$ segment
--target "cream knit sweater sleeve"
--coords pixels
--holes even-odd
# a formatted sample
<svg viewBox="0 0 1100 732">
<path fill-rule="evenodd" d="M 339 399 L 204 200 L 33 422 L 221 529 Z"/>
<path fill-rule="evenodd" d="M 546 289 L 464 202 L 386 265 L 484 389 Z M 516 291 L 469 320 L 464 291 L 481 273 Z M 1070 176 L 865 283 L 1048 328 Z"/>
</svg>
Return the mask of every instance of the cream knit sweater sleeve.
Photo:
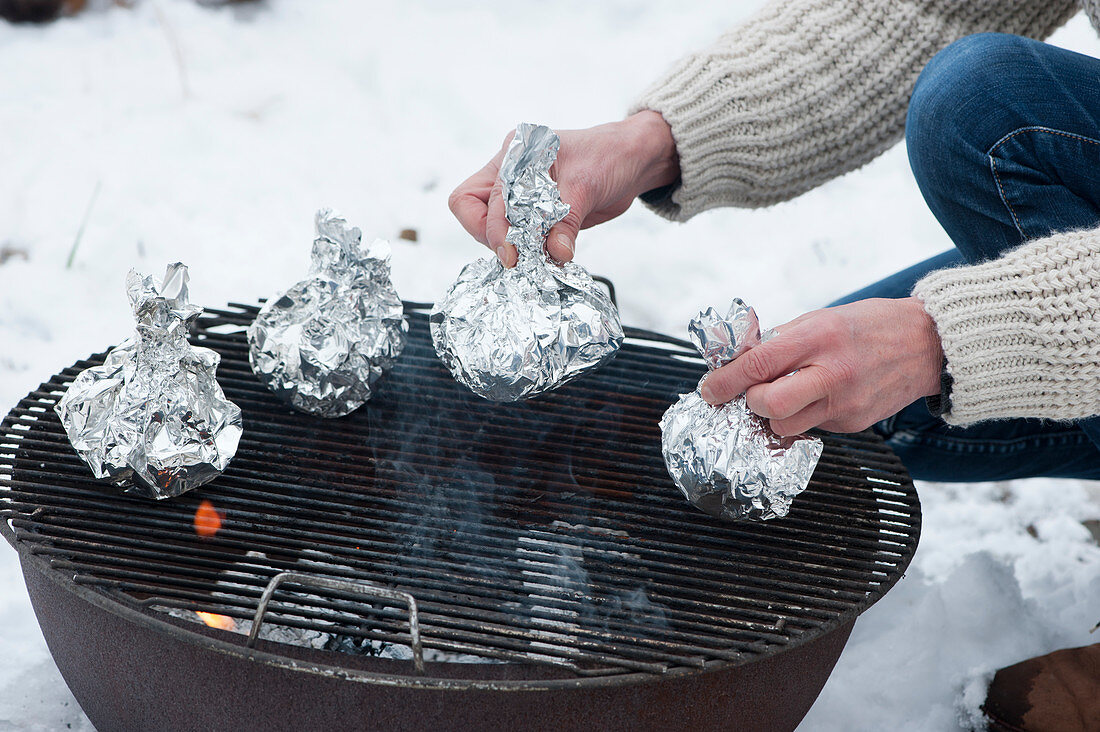
<svg viewBox="0 0 1100 732">
<path fill-rule="evenodd" d="M 1037 417 L 1064 420 L 1100 414 L 1100 228 L 1059 234 L 1029 242 L 993 261 L 932 272 L 917 283 L 913 291 L 937 325 L 952 380 L 950 411 L 943 415 L 948 422 L 963 425 L 990 418 Z"/>
<path fill-rule="evenodd" d="M 646 196 L 643 200 L 666 218 L 683 221 L 702 211 L 717 206 L 759 207 L 797 196 L 831 178 L 865 164 L 901 138 L 909 96 L 920 71 L 936 52 L 960 37 L 981 31 L 998 31 L 1044 38 L 1076 11 L 1076 0 L 777 0 L 722 37 L 712 47 L 681 60 L 640 98 L 631 111 L 650 109 L 660 112 L 671 127 L 680 159 L 681 183 Z"/>
</svg>

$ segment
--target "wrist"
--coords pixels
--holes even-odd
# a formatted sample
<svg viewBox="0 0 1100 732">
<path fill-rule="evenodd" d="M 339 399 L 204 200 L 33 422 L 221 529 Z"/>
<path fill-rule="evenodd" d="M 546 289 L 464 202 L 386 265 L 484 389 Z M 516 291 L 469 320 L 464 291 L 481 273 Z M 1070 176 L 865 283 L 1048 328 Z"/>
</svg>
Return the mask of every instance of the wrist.
<svg viewBox="0 0 1100 732">
<path fill-rule="evenodd" d="M 939 334 L 935 322 L 925 309 L 922 301 L 912 296 L 902 300 L 903 305 L 909 311 L 912 324 L 913 344 L 919 360 L 918 376 L 919 396 L 939 396 L 943 390 L 942 376 L 944 369 L 944 356 Z"/>
<path fill-rule="evenodd" d="M 671 129 L 660 113 L 650 110 L 643 110 L 626 118 L 622 123 L 627 133 L 624 137 L 628 148 L 626 153 L 639 163 L 636 195 L 658 188 L 674 184 L 680 177 L 679 158 Z"/>
</svg>

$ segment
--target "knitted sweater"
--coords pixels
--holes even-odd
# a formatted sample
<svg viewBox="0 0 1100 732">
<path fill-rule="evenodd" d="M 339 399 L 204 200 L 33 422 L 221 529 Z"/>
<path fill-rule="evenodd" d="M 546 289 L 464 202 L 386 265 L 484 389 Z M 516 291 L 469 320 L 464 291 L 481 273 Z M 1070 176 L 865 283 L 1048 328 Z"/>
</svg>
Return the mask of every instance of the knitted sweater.
<svg viewBox="0 0 1100 732">
<path fill-rule="evenodd" d="M 919 73 L 935 53 L 953 41 L 975 32 L 994 31 L 1045 38 L 1078 10 L 1077 0 L 777 0 L 703 51 L 677 62 L 632 108 L 658 110 L 671 127 L 682 169 L 679 183 L 643 196 L 644 202 L 664 217 L 683 221 L 713 206 L 764 206 L 793 197 L 869 161 L 902 138 L 908 101 Z M 1100 323 L 1093 316 L 1100 311 L 1100 228 L 1058 235 L 1031 242 L 993 262 L 935 272 L 922 279 L 913 290 L 937 325 L 953 384 L 947 422 L 963 425 L 991 418 L 1024 417 L 1073 419 L 1100 414 Z M 1100 0 L 1081 0 L 1092 22 L 1100 29 Z"/>
</svg>

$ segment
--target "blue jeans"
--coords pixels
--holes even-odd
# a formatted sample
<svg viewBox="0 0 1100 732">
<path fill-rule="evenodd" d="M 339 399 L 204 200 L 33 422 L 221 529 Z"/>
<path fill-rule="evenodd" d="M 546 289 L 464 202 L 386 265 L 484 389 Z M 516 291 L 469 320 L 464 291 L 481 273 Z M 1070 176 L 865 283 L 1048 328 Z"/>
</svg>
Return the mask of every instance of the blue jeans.
<svg viewBox="0 0 1100 732">
<path fill-rule="evenodd" d="M 905 133 L 910 163 L 925 200 L 957 248 L 897 273 L 834 304 L 874 297 L 899 298 L 910 296 L 914 283 L 931 270 L 992 259 L 1028 240 L 1056 232 L 1100 226 L 1100 60 L 1013 35 L 978 34 L 957 41 L 935 56 L 919 77 L 910 102 Z M 994 420 L 959 429 L 930 414 L 922 399 L 873 427 L 886 439 L 915 478 L 939 481 L 978 481 L 1040 476 L 1100 479 L 1100 416 L 1071 423 L 1029 419 Z"/>
</svg>

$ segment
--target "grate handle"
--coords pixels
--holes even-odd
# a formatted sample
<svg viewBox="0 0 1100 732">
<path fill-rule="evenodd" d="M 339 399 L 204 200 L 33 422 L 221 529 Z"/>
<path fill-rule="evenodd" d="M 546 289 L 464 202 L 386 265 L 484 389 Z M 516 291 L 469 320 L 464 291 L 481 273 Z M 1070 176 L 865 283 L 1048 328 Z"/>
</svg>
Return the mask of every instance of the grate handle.
<svg viewBox="0 0 1100 732">
<path fill-rule="evenodd" d="M 246 642 L 246 647 L 252 648 L 259 635 L 260 629 L 269 604 L 277 588 L 282 584 L 289 582 L 298 585 L 351 592 L 370 597 L 376 597 L 404 601 L 408 607 L 411 644 L 416 672 L 422 675 L 425 671 L 419 626 L 418 607 L 415 599 L 410 593 L 367 582 L 289 572 L 283 572 L 276 575 L 269 581 L 262 594 L 254 616 L 251 631 Z"/>
<path fill-rule="evenodd" d="M 593 280 L 602 284 L 607 288 L 609 298 L 614 306 L 618 307 L 618 305 L 615 287 L 610 278 L 598 275 L 591 275 Z"/>
</svg>

